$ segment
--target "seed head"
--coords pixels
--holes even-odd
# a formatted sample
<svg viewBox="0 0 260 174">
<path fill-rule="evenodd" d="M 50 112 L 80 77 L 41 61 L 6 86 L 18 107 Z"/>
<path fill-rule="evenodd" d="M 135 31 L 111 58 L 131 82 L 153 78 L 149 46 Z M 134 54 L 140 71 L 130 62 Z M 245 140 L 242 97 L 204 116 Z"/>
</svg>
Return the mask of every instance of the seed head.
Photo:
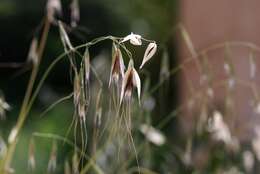
<svg viewBox="0 0 260 174">
<path fill-rule="evenodd" d="M 123 98 L 126 98 L 128 101 L 131 97 L 133 88 L 136 87 L 138 95 L 139 103 L 140 104 L 141 85 L 140 77 L 135 69 L 133 64 L 133 60 L 131 59 L 128 65 L 128 68 L 125 74 L 123 79 L 121 92 L 120 99 L 120 105 L 122 102 Z"/>
<path fill-rule="evenodd" d="M 33 63 L 31 64 L 36 65 L 38 62 L 38 56 L 37 52 L 38 46 L 38 41 L 36 37 L 34 37 L 31 42 L 30 48 L 28 53 L 27 62 L 29 63 Z"/>
<path fill-rule="evenodd" d="M 65 50 L 65 52 L 67 52 L 71 50 L 75 50 L 74 49 L 65 30 L 63 25 L 61 21 L 58 22 L 59 26 L 61 40 Z"/>
<path fill-rule="evenodd" d="M 116 84 L 118 84 L 119 80 L 119 78 L 123 78 L 124 76 L 124 72 L 125 68 L 123 59 L 122 54 L 120 50 L 117 45 L 116 46 L 113 42 L 112 53 L 112 61 L 110 74 L 109 87 L 113 81 Z"/>
<path fill-rule="evenodd" d="M 140 70 L 146 62 L 149 61 L 156 52 L 157 48 L 157 46 L 155 42 L 150 42 L 152 43 L 148 43 L 150 44 L 148 45 L 143 58 L 142 65 L 141 63 Z"/>
<path fill-rule="evenodd" d="M 87 47 L 84 54 L 84 62 L 85 72 L 85 76 L 87 83 L 89 81 L 90 73 L 90 57 L 88 47 Z"/>
</svg>

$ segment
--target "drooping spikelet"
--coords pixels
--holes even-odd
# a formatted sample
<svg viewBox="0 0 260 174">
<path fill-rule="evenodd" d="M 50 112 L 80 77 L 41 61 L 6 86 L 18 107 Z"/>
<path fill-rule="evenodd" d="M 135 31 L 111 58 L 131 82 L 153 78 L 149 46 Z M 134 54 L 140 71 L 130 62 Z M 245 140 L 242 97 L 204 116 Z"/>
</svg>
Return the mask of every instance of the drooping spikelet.
<svg viewBox="0 0 260 174">
<path fill-rule="evenodd" d="M 148 61 L 153 57 L 156 52 L 157 48 L 157 44 L 154 42 L 150 42 L 152 43 L 149 43 L 145 52 L 142 63 L 139 68 L 141 69 L 147 61 Z"/>
<path fill-rule="evenodd" d="M 120 99 L 120 105 L 125 97 L 126 100 L 129 100 L 131 97 L 134 86 L 135 88 L 136 86 L 137 90 L 139 102 L 140 103 L 141 85 L 140 77 L 139 76 L 137 72 L 134 67 L 133 60 L 131 59 L 128 65 L 128 68 L 125 74 L 123 79 L 121 92 Z"/>
<path fill-rule="evenodd" d="M 111 83 L 115 83 L 118 87 L 119 85 L 119 79 L 124 77 L 124 72 L 125 68 L 123 59 L 121 51 L 118 46 L 114 43 L 113 42 L 112 51 L 112 61 L 110 74 L 109 85 L 110 87 Z"/>
</svg>

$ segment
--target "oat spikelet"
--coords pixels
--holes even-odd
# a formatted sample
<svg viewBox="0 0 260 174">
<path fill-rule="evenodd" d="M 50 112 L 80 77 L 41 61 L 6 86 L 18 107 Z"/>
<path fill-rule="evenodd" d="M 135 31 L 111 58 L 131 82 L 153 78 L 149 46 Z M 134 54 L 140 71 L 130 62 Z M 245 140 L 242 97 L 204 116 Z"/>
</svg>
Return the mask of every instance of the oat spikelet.
<svg viewBox="0 0 260 174">
<path fill-rule="evenodd" d="M 156 52 L 157 48 L 157 44 L 154 42 L 150 42 L 152 43 L 148 43 L 150 44 L 148 45 L 144 55 L 142 63 L 139 68 L 140 70 L 144 65 L 144 64 L 152 58 Z"/>
<path fill-rule="evenodd" d="M 84 54 L 84 62 L 85 72 L 85 76 L 86 82 L 89 82 L 90 76 L 90 56 L 88 47 L 86 47 Z"/>
<path fill-rule="evenodd" d="M 38 41 L 36 37 L 34 37 L 31 42 L 30 48 L 28 53 L 27 60 L 28 63 L 32 63 L 33 65 L 37 65 L 38 63 L 38 55 L 37 51 L 38 47 Z"/>
<path fill-rule="evenodd" d="M 110 74 L 109 85 L 110 86 L 113 82 L 119 86 L 119 79 L 124 77 L 124 72 L 125 68 L 123 59 L 121 51 L 118 46 L 114 43 L 113 42 L 112 51 L 112 61 Z"/>
<path fill-rule="evenodd" d="M 71 50 L 75 50 L 74 49 L 67 34 L 61 21 L 58 22 L 59 26 L 61 40 L 65 50 L 65 52 L 67 52 Z"/>
<path fill-rule="evenodd" d="M 133 62 L 133 60 L 131 59 L 128 65 L 128 68 L 125 74 L 123 79 L 121 92 L 120 99 L 120 106 L 124 98 L 127 100 L 129 100 L 131 97 L 133 88 L 136 87 L 138 95 L 139 103 L 140 104 L 141 87 L 141 83 L 140 78 L 137 72 L 134 67 Z"/>
</svg>

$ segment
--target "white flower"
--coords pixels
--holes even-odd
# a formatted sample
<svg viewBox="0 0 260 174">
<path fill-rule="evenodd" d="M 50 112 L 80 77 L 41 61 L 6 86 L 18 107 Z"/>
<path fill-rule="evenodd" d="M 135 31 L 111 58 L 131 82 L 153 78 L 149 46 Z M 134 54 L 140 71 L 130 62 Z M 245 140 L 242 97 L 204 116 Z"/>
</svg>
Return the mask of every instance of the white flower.
<svg viewBox="0 0 260 174">
<path fill-rule="evenodd" d="M 150 44 L 148 45 L 143 58 L 142 65 L 141 63 L 140 70 L 146 62 L 149 61 L 156 52 L 157 48 L 157 44 L 154 42 L 150 42 L 152 43 L 148 43 Z"/>
<path fill-rule="evenodd" d="M 164 135 L 158 130 L 151 126 L 144 124 L 143 123 L 140 127 L 140 131 L 144 134 L 148 141 L 149 141 L 158 146 L 160 146 L 164 144 L 165 144 L 166 139 Z"/>
<path fill-rule="evenodd" d="M 131 33 L 131 34 L 123 38 L 122 42 L 121 40 L 122 43 L 128 41 L 129 39 L 131 44 L 139 46 L 142 45 L 142 40 L 141 39 L 142 37 L 141 36 L 137 34 Z"/>
</svg>

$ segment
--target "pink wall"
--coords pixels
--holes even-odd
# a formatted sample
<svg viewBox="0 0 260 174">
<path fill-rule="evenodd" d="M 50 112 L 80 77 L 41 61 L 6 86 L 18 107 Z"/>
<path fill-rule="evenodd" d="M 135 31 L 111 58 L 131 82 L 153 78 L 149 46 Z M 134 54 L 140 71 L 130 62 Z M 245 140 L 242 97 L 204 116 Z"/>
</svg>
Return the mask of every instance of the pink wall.
<svg viewBox="0 0 260 174">
<path fill-rule="evenodd" d="M 240 41 L 251 42 L 260 46 L 260 0 L 219 0 L 215 1 L 203 0 L 181 0 L 181 12 L 180 21 L 185 27 L 189 34 L 197 53 L 206 48 L 217 43 L 222 43 L 226 41 Z M 250 88 L 237 82 L 233 90 L 233 105 L 231 109 L 225 110 L 226 94 L 226 86 L 216 87 L 213 88 L 214 94 L 214 98 L 209 100 L 213 103 L 209 106 L 211 111 L 216 109 L 229 113 L 223 114 L 225 119 L 229 124 L 234 135 L 238 136 L 242 139 L 246 139 L 252 135 L 252 126 L 258 123 L 260 116 L 255 113 L 253 104 L 255 101 Z M 260 70 L 259 52 L 256 52 L 256 68 L 257 66 L 256 76 L 252 81 L 250 78 L 250 71 L 249 56 L 251 49 L 243 46 L 233 45 L 230 48 L 232 65 L 234 65 L 235 77 L 243 81 L 248 81 L 251 86 L 254 83 L 260 86 L 260 81 L 258 75 L 258 67 Z M 195 94 L 200 90 L 206 91 L 207 87 L 207 83 L 200 84 L 201 73 L 195 62 L 202 66 L 197 60 L 184 65 L 184 71 L 181 71 L 180 76 L 181 103 L 187 103 L 190 97 L 189 86 L 186 79 L 191 82 Z M 222 79 L 227 79 L 227 75 L 224 70 L 225 51 L 225 47 L 224 47 L 207 52 L 209 63 L 209 72 L 213 75 L 212 82 L 218 84 Z M 181 118 L 183 127 L 182 128 L 188 132 L 194 129 L 193 123 L 201 113 L 201 104 L 204 98 L 195 98 L 195 106 L 191 109 L 186 108 Z M 191 55 L 182 39 L 180 39 L 180 63 L 184 62 Z M 196 59 L 203 60 L 200 55 Z"/>
</svg>

